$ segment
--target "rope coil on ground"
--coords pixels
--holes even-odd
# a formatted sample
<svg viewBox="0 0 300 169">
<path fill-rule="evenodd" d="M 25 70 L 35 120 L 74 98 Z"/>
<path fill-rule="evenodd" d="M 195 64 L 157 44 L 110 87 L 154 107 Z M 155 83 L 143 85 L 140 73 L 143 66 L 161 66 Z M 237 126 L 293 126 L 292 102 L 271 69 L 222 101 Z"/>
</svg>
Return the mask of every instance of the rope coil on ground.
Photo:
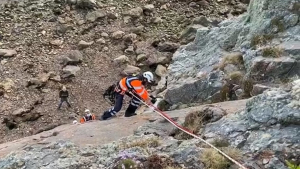
<svg viewBox="0 0 300 169">
<path fill-rule="evenodd" d="M 131 92 L 129 92 L 132 96 L 136 98 L 142 103 L 157 113 L 164 118 L 173 125 L 180 130 L 198 139 L 211 147 L 221 154 L 234 163 L 243 169 L 247 169 L 247 168 L 243 166 L 243 165 L 226 154 L 220 150 L 216 147 L 211 144 L 200 137 L 192 133 L 190 130 L 183 127 L 178 124 L 173 120 L 165 113 L 152 105 L 149 105 L 145 102 L 139 98 L 134 94 Z"/>
</svg>

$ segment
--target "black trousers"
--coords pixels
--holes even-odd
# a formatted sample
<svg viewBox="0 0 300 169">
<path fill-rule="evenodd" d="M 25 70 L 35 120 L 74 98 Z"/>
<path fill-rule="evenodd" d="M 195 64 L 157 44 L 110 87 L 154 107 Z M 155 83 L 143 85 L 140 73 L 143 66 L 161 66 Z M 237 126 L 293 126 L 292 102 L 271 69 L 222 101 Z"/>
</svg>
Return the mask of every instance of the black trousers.
<svg viewBox="0 0 300 169">
<path fill-rule="evenodd" d="M 64 101 L 65 102 L 66 102 L 69 108 L 70 107 L 71 107 L 70 103 L 68 102 L 68 98 L 66 98 L 62 97 L 59 104 L 58 109 L 60 109 Z"/>
<path fill-rule="evenodd" d="M 115 92 L 116 96 L 115 98 L 116 100 L 114 107 L 113 107 L 107 111 L 105 111 L 102 117 L 104 120 L 111 117 L 116 115 L 121 109 L 123 104 L 124 94 L 119 93 Z M 125 117 L 129 117 L 135 114 L 136 109 L 139 107 L 140 103 L 139 99 L 138 99 L 135 97 L 141 98 L 139 96 L 135 95 L 137 97 L 132 96 L 131 94 L 127 93 L 125 94 L 129 96 L 129 97 L 133 97 L 132 98 L 128 107 L 125 112 Z"/>
</svg>

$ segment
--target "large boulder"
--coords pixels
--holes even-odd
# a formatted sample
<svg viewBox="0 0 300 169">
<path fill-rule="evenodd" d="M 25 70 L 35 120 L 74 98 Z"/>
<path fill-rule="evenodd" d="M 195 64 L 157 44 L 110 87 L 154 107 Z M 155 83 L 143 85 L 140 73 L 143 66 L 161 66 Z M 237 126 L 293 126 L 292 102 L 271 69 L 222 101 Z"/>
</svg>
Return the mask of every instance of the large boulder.
<svg viewBox="0 0 300 169">
<path fill-rule="evenodd" d="M 180 47 L 173 55 L 173 63 L 168 67 L 169 71 L 168 77 L 168 90 L 175 91 L 179 91 L 175 93 L 169 92 L 166 98 L 174 103 L 183 102 L 188 98 L 193 102 L 201 101 L 205 96 L 197 97 L 197 92 L 191 92 L 190 88 L 192 87 L 194 91 L 199 91 L 199 80 L 195 80 L 200 71 L 208 74 L 215 69 L 214 66 L 218 64 L 222 57 L 228 52 L 241 51 L 243 54 L 244 65 L 248 73 L 249 72 L 256 57 L 261 56 L 259 47 L 269 43 L 275 45 L 282 40 L 285 53 L 289 53 L 287 57 L 294 59 L 290 65 L 294 64 L 298 65 L 300 61 L 295 58 L 299 57 L 297 43 L 300 39 L 300 35 L 299 16 L 296 14 L 293 6 L 299 4 L 299 1 L 289 0 L 284 1 L 278 0 L 253 0 L 249 5 L 248 12 L 234 19 L 223 21 L 216 27 L 209 29 L 198 29 L 196 35 L 195 40 L 191 43 Z M 286 73 L 286 67 L 279 63 L 276 67 L 283 71 L 279 73 Z M 209 85 L 201 87 L 201 91 L 206 91 Z M 290 73 L 287 78 L 293 77 L 297 73 Z"/>
<path fill-rule="evenodd" d="M 299 151 L 299 138 L 300 132 L 299 128 L 300 122 L 300 106 L 299 102 L 300 80 L 298 80 L 293 82 L 293 86 L 291 90 L 286 90 L 278 88 L 266 91 L 262 94 L 255 97 L 247 102 L 246 109 L 235 114 L 231 114 L 226 117 L 216 122 L 206 125 L 204 133 L 205 139 L 226 138 L 232 146 L 240 148 L 246 153 L 251 154 L 262 155 L 264 152 L 269 151 L 275 154 L 274 156 L 265 157 L 267 161 L 276 161 L 276 163 L 268 163 L 263 166 L 266 168 L 270 168 L 287 169 L 279 159 L 287 156 L 289 159 L 296 158 Z"/>
</svg>

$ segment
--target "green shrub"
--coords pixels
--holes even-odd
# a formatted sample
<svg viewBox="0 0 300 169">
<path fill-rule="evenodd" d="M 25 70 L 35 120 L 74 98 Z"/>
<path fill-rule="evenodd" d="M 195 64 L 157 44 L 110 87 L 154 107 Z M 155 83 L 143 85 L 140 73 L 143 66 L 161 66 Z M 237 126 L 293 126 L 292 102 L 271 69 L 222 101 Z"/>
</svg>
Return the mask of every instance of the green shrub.
<svg viewBox="0 0 300 169">
<path fill-rule="evenodd" d="M 287 160 L 286 159 L 286 163 L 289 169 L 300 169 L 300 165 L 294 164 L 291 162 Z"/>
<path fill-rule="evenodd" d="M 211 148 L 209 148 L 204 150 L 200 158 L 200 159 L 203 163 L 207 169 L 227 169 L 230 164 L 230 163 L 227 158 L 226 158 L 218 152 L 215 150 Z"/>
</svg>

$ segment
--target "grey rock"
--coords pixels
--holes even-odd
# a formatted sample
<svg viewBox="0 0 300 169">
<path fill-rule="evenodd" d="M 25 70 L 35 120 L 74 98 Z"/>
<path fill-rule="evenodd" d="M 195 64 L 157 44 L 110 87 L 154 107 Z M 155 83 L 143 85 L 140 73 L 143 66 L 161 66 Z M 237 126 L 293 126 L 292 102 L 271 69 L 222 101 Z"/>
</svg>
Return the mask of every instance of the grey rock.
<svg viewBox="0 0 300 169">
<path fill-rule="evenodd" d="M 128 11 L 129 12 L 124 14 L 127 15 L 128 15 L 132 17 L 133 18 L 138 18 L 142 16 L 143 10 L 141 7 L 136 7 L 138 8 L 134 8 Z"/>
<path fill-rule="evenodd" d="M 81 49 L 82 49 L 86 48 L 90 46 L 95 42 L 93 41 L 87 42 L 82 40 L 78 43 L 78 48 Z"/>
<path fill-rule="evenodd" d="M 165 67 L 162 65 L 158 65 L 155 71 L 156 75 L 157 75 L 161 77 L 167 74 L 167 71 L 166 67 Z"/>
<path fill-rule="evenodd" d="M 290 9 L 291 5 L 298 2 L 291 0 L 284 1 L 276 0 L 271 1 L 267 0 L 255 1 L 256 0 L 250 2 L 247 12 L 237 18 L 226 20 L 218 24 L 218 27 L 213 27 L 210 29 L 198 29 L 194 41 L 177 49 L 172 58 L 173 62 L 169 65 L 168 82 L 168 90 L 178 90 L 182 89 L 182 93 L 172 93 L 178 96 L 187 97 L 194 101 L 201 101 L 202 97 L 195 98 L 195 94 L 183 89 L 190 85 L 198 86 L 196 77 L 198 73 L 201 72 L 208 74 L 213 70 L 213 66 L 217 64 L 224 55 L 224 51 L 229 52 L 240 51 L 243 53 L 244 65 L 247 69 L 247 73 L 253 72 L 252 65 L 256 62 L 255 58 L 260 56 L 259 51 L 255 50 L 251 44 L 255 36 L 267 34 L 275 35 L 275 40 L 269 43 L 274 43 L 280 41 L 287 43 L 294 41 L 299 41 L 300 35 L 300 26 L 296 24 L 297 18 Z M 292 77 L 295 75 L 299 74 L 299 64 L 297 60 L 284 60 L 286 61 L 273 62 L 269 62 L 270 67 L 274 63 L 275 67 L 279 69 L 278 73 L 271 71 L 268 76 L 275 76 L 280 75 L 281 78 L 287 73 L 288 73 L 287 77 Z M 297 51 L 297 45 L 294 45 L 290 51 L 287 46 L 287 52 L 291 55 L 290 58 L 297 58 L 299 54 L 294 55 L 292 51 Z M 203 18 L 203 24 L 205 25 L 209 24 L 208 19 Z M 292 71 L 288 71 L 288 67 L 295 67 Z M 187 76 L 196 78 L 185 80 Z M 174 100 L 174 103 L 180 102 L 180 99 Z M 259 69 L 255 72 L 264 72 L 258 67 Z M 201 20 L 199 18 L 199 22 L 194 22 L 199 24 Z M 200 90 L 206 90 L 204 87 Z M 264 70 L 264 66 L 260 67 Z M 175 95 L 171 97 L 176 97 Z"/>
<path fill-rule="evenodd" d="M 159 120 L 157 120 L 153 122 L 149 122 L 144 125 L 140 127 L 135 131 L 134 132 L 135 135 L 145 135 L 152 134 L 163 137 L 168 136 L 172 133 L 175 128 L 174 127 L 174 126 L 167 121 L 163 119 Z"/>
<path fill-rule="evenodd" d="M 266 90 L 270 89 L 270 87 L 263 85 L 259 84 L 255 84 L 254 86 L 253 84 L 253 88 L 251 94 L 254 96 L 261 94 Z"/>
<path fill-rule="evenodd" d="M 128 46 L 127 50 L 126 48 L 124 52 L 127 54 L 131 54 L 131 55 L 135 53 L 134 48 L 133 46 Z"/>
<path fill-rule="evenodd" d="M 114 59 L 115 62 L 121 64 L 119 63 L 124 63 L 129 62 L 129 58 L 125 55 L 122 55 Z"/>
<path fill-rule="evenodd" d="M 63 43 L 63 41 L 58 39 L 56 40 L 54 40 L 50 42 L 51 45 L 56 46 L 61 46 Z"/>
<path fill-rule="evenodd" d="M 61 78 L 75 77 L 74 76 L 78 73 L 76 72 L 80 71 L 80 67 L 71 65 L 67 65 L 67 66 L 63 68 Z"/>
<path fill-rule="evenodd" d="M 256 57 L 258 58 L 254 58 L 252 62 L 253 62 L 252 65 L 249 70 L 249 75 L 254 79 L 261 81 L 271 82 L 275 82 L 275 80 L 282 79 L 289 77 L 295 76 L 296 75 L 300 75 L 300 64 L 297 60 L 287 57 L 274 58 L 270 58 Z"/>
<path fill-rule="evenodd" d="M 189 26 L 181 32 L 180 39 L 185 40 L 185 42 L 190 42 L 194 40 L 196 35 L 197 30 L 200 29 L 208 30 L 208 28 L 204 27 L 201 25 L 192 25 L 190 26 Z"/>
<path fill-rule="evenodd" d="M 300 41 L 285 41 L 287 42 L 283 42 L 279 47 L 283 49 L 286 53 L 290 54 L 290 56 L 296 58 L 294 59 L 299 59 L 300 57 Z"/>
<path fill-rule="evenodd" d="M 218 92 L 222 87 L 222 80 L 224 76 L 222 72 L 213 72 L 209 74 L 204 79 L 196 80 L 192 78 L 180 79 L 186 82 L 188 81 L 188 83 L 186 83 L 182 86 L 178 87 L 175 86 L 171 88 L 169 85 L 167 90 L 165 96 L 166 101 L 170 103 L 171 104 L 179 103 L 180 102 L 185 104 L 188 103 L 198 100 L 204 101 L 209 99 L 214 94 Z M 169 84 L 169 80 L 168 83 Z"/>
<path fill-rule="evenodd" d="M 87 13 L 86 18 L 87 21 L 91 22 L 95 22 L 96 20 L 104 18 L 106 15 L 106 13 L 105 12 L 100 10 L 95 10 L 97 11 L 94 11 Z"/>
<path fill-rule="evenodd" d="M 294 92 L 299 89 L 300 80 L 294 82 L 294 88 L 290 91 L 285 91 L 282 89 L 270 89 L 248 101 L 245 110 L 235 114 L 231 114 L 218 121 L 206 125 L 204 133 L 205 137 L 210 135 L 223 137 L 228 139 L 232 146 L 241 148 L 244 152 L 257 153 L 262 152 L 268 149 L 278 155 L 285 153 L 291 155 L 295 154 L 298 150 L 296 149 L 287 149 L 287 147 L 291 147 L 299 144 L 299 137 L 300 133 L 299 129 L 300 119 L 300 111 L 299 107 L 290 105 L 294 102 L 298 100 L 298 97 L 293 97 Z M 271 169 L 274 166 L 271 164 L 264 167 Z M 282 165 L 281 161 L 278 166 Z"/>
<path fill-rule="evenodd" d="M 157 47 L 160 52 L 172 52 L 176 51 L 179 46 L 179 44 L 170 42 L 165 42 L 163 43 L 159 43 Z"/>
<path fill-rule="evenodd" d="M 61 59 L 61 64 L 66 65 L 76 65 L 82 62 L 83 58 L 83 56 L 81 52 L 77 50 L 70 50 L 72 51 L 68 51 Z"/>
<path fill-rule="evenodd" d="M 122 39 L 122 37 L 123 37 L 125 33 L 122 31 L 115 31 L 117 32 L 113 32 L 112 37 L 114 39 L 119 40 L 117 39 Z"/>
<path fill-rule="evenodd" d="M 77 0 L 76 3 L 76 7 L 81 8 L 92 9 L 97 8 L 97 5 L 96 0 Z M 73 4 L 76 2 L 73 0 L 68 0 L 67 2 L 71 3 L 69 4 Z"/>
<path fill-rule="evenodd" d="M 143 9 L 144 12 L 152 12 L 156 9 L 155 8 L 153 4 L 148 4 L 144 6 Z"/>
<path fill-rule="evenodd" d="M 140 72 L 140 68 L 130 65 L 126 65 L 128 66 L 122 71 L 123 76 L 124 75 L 136 74 Z"/>
<path fill-rule="evenodd" d="M 143 61 L 147 59 L 147 56 L 144 54 L 139 54 L 136 59 L 138 61 L 136 62 L 140 62 Z"/>
<path fill-rule="evenodd" d="M 0 57 L 12 57 L 16 55 L 18 53 L 14 50 L 4 49 L 0 49 Z"/>
</svg>

